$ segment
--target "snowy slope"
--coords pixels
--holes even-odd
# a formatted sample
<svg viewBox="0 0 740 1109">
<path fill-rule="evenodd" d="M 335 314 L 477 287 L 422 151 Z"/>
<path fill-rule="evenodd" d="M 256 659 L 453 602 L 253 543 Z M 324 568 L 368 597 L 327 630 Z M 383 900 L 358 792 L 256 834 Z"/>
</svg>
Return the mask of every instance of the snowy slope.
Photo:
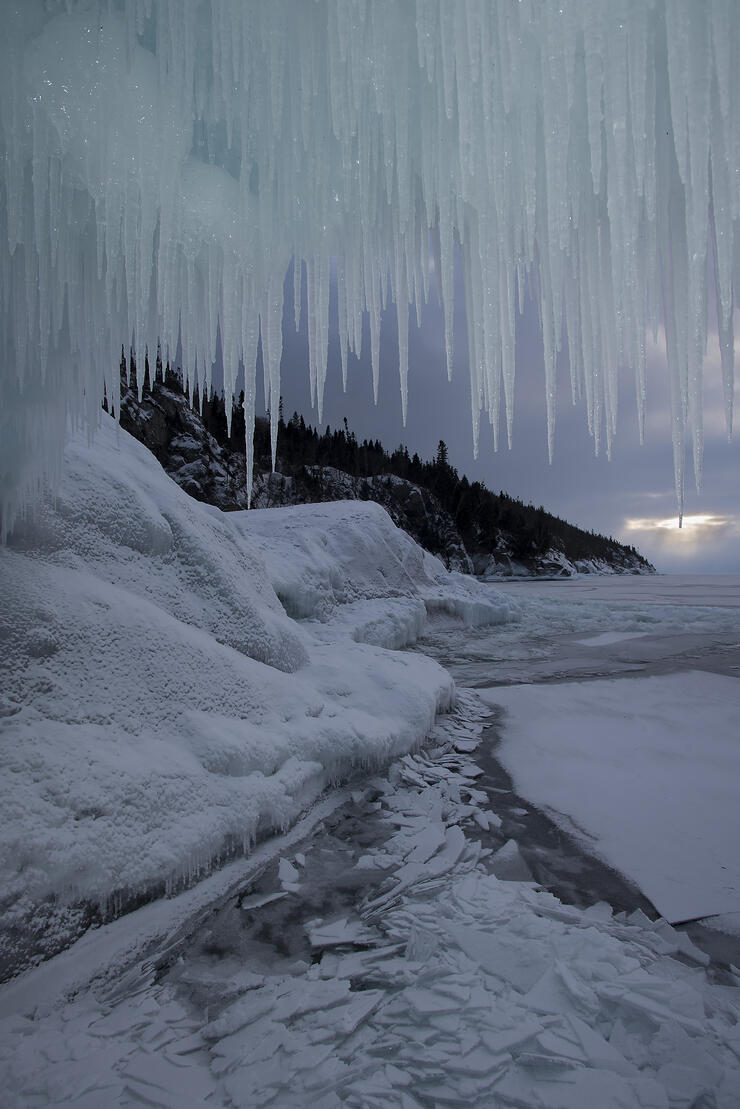
<svg viewBox="0 0 740 1109">
<path fill-rule="evenodd" d="M 90 915 L 63 906 L 88 901 L 106 916 L 143 893 L 171 888 L 208 870 L 215 860 L 242 851 L 267 830 L 286 827 L 331 779 L 414 746 L 453 697 L 452 679 L 435 663 L 416 655 L 391 655 L 382 645 L 408 641 L 425 626 L 425 597 L 476 619 L 507 620 L 511 610 L 506 599 L 485 608 L 475 593 L 428 558 L 375 505 L 326 506 L 314 532 L 333 539 L 286 544 L 296 509 L 262 514 L 259 535 L 253 536 L 255 514 L 225 514 L 191 500 L 164 473 L 148 452 L 106 418 L 92 448 L 79 437 L 68 447 L 67 468 L 58 500 L 18 529 L 0 555 L 1 666 L 0 681 L 0 880 L 3 929 L 32 930 L 35 907 L 59 898 L 38 950 L 53 950 L 89 923 Z M 272 586 L 274 580 L 289 582 L 299 608 L 301 595 L 314 596 L 303 615 L 321 616 L 322 623 L 299 624 L 287 615 Z M 342 618 L 351 601 L 361 601 L 375 631 L 362 636 L 357 619 Z M 303 509 L 296 527 L 301 536 L 311 535 L 311 509 Z M 346 583 L 329 594 L 327 583 Z"/>
</svg>

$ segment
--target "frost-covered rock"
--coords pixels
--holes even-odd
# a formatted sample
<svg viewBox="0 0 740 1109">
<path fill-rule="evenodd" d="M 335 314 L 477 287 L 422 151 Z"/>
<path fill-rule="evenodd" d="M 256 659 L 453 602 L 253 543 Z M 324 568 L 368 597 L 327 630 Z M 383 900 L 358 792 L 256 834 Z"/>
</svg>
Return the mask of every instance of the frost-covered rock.
<svg viewBox="0 0 740 1109">
<path fill-rule="evenodd" d="M 606 575 L 623 574 L 653 574 L 655 568 L 640 556 L 615 544 L 610 558 L 569 558 L 560 550 L 551 547 L 544 554 L 527 558 L 517 557 L 505 549 L 497 550 L 494 554 L 477 556 L 472 560 L 475 573 L 484 580 L 494 581 L 498 579 L 517 577 L 572 577 L 584 574 Z"/>
<path fill-rule="evenodd" d="M 472 581 L 467 587 L 396 528 L 381 507 L 358 502 L 247 513 L 225 513 L 187 497 L 143 448 L 105 416 L 93 448 L 81 437 L 71 441 L 59 497 L 17 528 L 0 557 L 0 918 L 7 973 L 31 954 L 55 951 L 94 919 L 108 916 L 143 898 L 191 882 L 225 858 L 249 849 L 256 837 L 287 826 L 327 785 L 360 765 L 377 764 L 420 743 L 438 712 L 453 701 L 453 681 L 437 664 L 416 654 L 390 654 L 387 648 L 410 642 L 424 629 L 430 594 L 464 617 L 466 604 L 490 621 L 510 618 L 509 603 Z"/>
<path fill-rule="evenodd" d="M 197 408 L 192 406 L 175 379 L 167 375 L 167 381 L 157 381 L 154 391 L 146 390 L 140 401 L 134 389 L 124 389 L 122 397 L 120 417 L 122 426 L 149 449 L 172 478 L 188 493 L 195 498 L 225 510 L 247 508 L 245 464 L 242 442 L 240 451 L 234 452 L 222 445 L 209 432 Z"/>
</svg>

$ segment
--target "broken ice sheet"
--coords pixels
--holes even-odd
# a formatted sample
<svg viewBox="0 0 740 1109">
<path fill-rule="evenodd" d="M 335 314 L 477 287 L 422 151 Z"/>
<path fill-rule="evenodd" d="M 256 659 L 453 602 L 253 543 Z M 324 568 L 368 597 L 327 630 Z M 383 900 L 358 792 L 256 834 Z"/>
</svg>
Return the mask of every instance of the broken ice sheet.
<svg viewBox="0 0 740 1109">
<path fill-rule="evenodd" d="M 423 863 L 429 859 L 445 844 L 445 833 L 444 826 L 440 823 L 433 823 L 424 827 L 421 831 L 410 838 L 406 845 L 408 849 L 405 860 L 412 863 L 417 862 Z"/>
<path fill-rule="evenodd" d="M 202 1067 L 177 1065 L 158 1055 L 139 1053 L 124 1069 L 122 1073 L 128 1087 L 143 1100 L 156 1105 L 173 1106 L 173 1109 L 179 1109 L 185 1104 L 205 1104 L 216 1087 L 216 1082 Z"/>
<path fill-rule="evenodd" d="M 445 921 L 444 926 L 448 935 L 467 956 L 485 970 L 508 982 L 518 990 L 523 992 L 530 988 L 544 973 L 549 964 L 545 954 L 536 948 L 529 950 L 527 945 L 517 941 L 514 936 L 504 936 L 497 932 L 487 932 L 456 921 Z"/>
<path fill-rule="evenodd" d="M 453 745 L 456 750 L 461 753 L 466 754 L 472 753 L 479 745 L 479 738 L 468 739 L 460 738 L 455 738 L 453 741 Z"/>
<path fill-rule="evenodd" d="M 285 898 L 288 894 L 286 891 L 275 891 L 264 893 L 257 893 L 243 897 L 240 901 L 239 906 L 242 910 L 249 911 L 259 909 L 275 901 Z"/>
<path fill-rule="evenodd" d="M 286 858 L 280 858 L 278 872 L 279 879 L 284 888 L 294 889 L 299 881 L 300 877 L 298 869 Z"/>
<path fill-rule="evenodd" d="M 499 830 L 502 826 L 503 821 L 500 817 L 491 811 L 478 810 L 474 815 L 475 821 L 482 830 L 487 831 L 492 829 L 495 831 Z"/>
<path fill-rule="evenodd" d="M 376 929 L 369 927 L 360 920 L 349 921 L 345 918 L 317 924 L 309 928 L 308 933 L 310 942 L 313 947 L 329 947 L 347 945 L 375 945 L 382 942 L 382 935 Z"/>
<path fill-rule="evenodd" d="M 494 873 L 499 880 L 518 882 L 533 882 L 533 876 L 514 839 L 510 839 L 492 855 L 491 867 Z"/>
</svg>

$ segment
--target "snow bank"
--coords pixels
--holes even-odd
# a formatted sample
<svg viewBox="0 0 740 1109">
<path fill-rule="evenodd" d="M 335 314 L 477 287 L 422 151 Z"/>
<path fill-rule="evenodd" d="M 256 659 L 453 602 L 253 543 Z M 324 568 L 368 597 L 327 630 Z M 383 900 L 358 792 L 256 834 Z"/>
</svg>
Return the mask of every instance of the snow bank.
<svg viewBox="0 0 740 1109">
<path fill-rule="evenodd" d="M 3 926 L 26 930 L 38 903 L 90 901 L 110 909 L 138 896 L 192 880 L 222 858 L 243 851 L 265 830 L 284 828 L 331 781 L 363 765 L 378 763 L 421 742 L 438 711 L 453 701 L 453 681 L 437 664 L 415 654 L 393 655 L 373 644 L 406 642 L 425 625 L 424 589 L 444 590 L 444 573 L 392 525 L 385 512 L 371 504 L 317 506 L 313 513 L 297 509 L 227 515 L 191 500 L 164 473 L 146 450 L 105 418 L 94 449 L 78 438 L 69 446 L 67 470 L 58 499 L 18 529 L 0 555 L 0 883 Z M 462 604 L 463 586 L 450 580 L 452 606 Z M 344 600 L 353 620 L 332 619 Z M 311 614 L 314 621 L 301 626 L 290 617 Z M 59 946 L 48 920 L 46 943 Z M 271 583 L 277 581 L 287 613 Z"/>
</svg>

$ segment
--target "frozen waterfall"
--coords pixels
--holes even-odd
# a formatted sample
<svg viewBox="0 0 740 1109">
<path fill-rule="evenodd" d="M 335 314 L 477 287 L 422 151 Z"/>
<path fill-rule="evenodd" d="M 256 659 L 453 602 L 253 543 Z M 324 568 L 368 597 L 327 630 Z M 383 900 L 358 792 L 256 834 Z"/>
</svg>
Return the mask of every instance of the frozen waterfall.
<svg viewBox="0 0 740 1109">
<path fill-rule="evenodd" d="M 256 358 L 261 335 L 267 400 L 279 396 L 284 278 L 294 258 L 296 313 L 306 281 L 311 387 L 321 412 L 327 351 L 331 263 L 336 265 L 342 358 L 361 343 L 364 311 L 369 312 L 373 373 L 377 385 L 381 307 L 391 297 L 398 303 L 401 404 L 406 408 L 409 303 L 419 306 L 430 293 L 430 254 L 444 310 L 448 368 L 451 364 L 454 243 L 459 243 L 464 265 L 474 441 L 485 410 L 498 440 L 499 417 L 512 434 L 515 314 L 527 287 L 539 303 L 545 351 L 548 431 L 552 445 L 557 350 L 567 341 L 574 397 L 584 397 L 596 449 L 610 446 L 617 424 L 617 373 L 627 365 L 635 371 L 639 421 L 644 415 L 646 333 L 663 328 L 670 371 L 675 478 L 681 511 L 685 439 L 691 434 L 697 482 L 702 472 L 702 362 L 716 305 L 728 430 L 732 422 L 734 285 L 740 272 L 740 16 L 733 0 L 272 0 L 28 0 L 4 5 L 0 73 L 0 490 L 3 530 L 42 481 L 55 481 L 68 419 L 96 425 L 104 388 L 117 409 L 121 344 L 172 358 L 180 350 L 184 374 L 204 392 L 220 333 L 227 394 L 244 364 L 247 428 L 254 418 Z"/>
</svg>

